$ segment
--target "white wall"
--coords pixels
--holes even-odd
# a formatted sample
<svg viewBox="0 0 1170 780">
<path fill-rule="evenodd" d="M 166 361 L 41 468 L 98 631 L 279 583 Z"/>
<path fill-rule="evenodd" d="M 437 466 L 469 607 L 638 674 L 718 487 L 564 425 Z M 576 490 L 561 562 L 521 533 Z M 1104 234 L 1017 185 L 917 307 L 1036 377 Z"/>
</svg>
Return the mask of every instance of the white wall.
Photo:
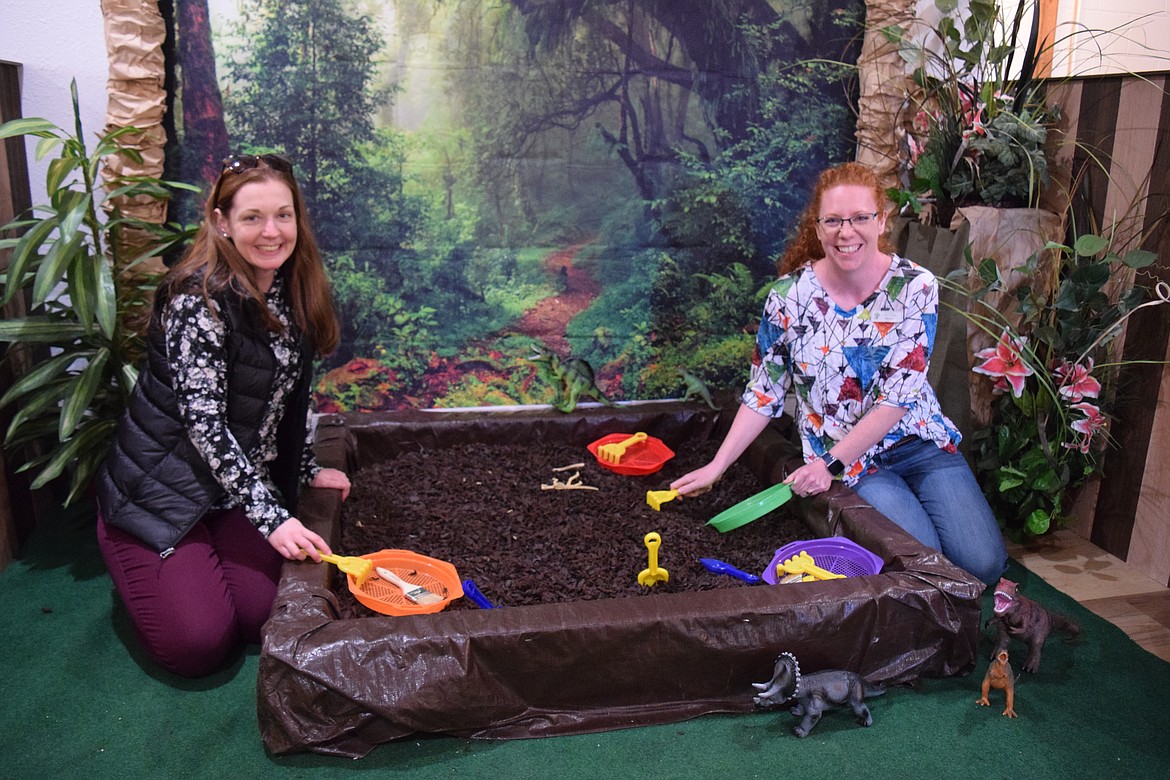
<svg viewBox="0 0 1170 780">
<path fill-rule="evenodd" d="M 72 133 L 73 121 L 70 93 L 70 81 L 76 78 L 86 144 L 91 144 L 104 127 L 107 102 L 106 90 L 108 71 L 100 0 L 0 0 L 0 60 L 22 64 L 22 116 L 46 118 Z M 46 165 L 35 161 L 35 143 L 27 141 L 33 204 L 45 203 L 44 177 Z"/>
<path fill-rule="evenodd" d="M 1056 35 L 1059 42 L 1054 53 L 1054 76 L 1076 76 L 1164 71 L 1170 70 L 1170 0 L 1059 0 Z"/>
</svg>

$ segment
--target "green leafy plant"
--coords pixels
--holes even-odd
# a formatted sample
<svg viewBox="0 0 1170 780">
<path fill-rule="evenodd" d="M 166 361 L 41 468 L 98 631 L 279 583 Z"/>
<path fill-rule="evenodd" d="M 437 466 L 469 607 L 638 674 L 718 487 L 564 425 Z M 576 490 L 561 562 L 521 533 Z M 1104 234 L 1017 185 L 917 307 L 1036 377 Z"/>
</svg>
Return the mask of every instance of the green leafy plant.
<svg viewBox="0 0 1170 780">
<path fill-rule="evenodd" d="M 956 208 L 964 205 L 1036 206 L 1041 188 L 1049 182 L 1045 146 L 1049 129 L 1059 118 L 1059 107 L 1045 103 L 1042 83 L 1034 78 L 1037 25 L 1034 2 L 1020 2 L 1010 17 L 1005 17 L 999 0 L 973 0 L 962 9 L 955 0 L 935 0 L 940 20 L 932 25 L 890 26 L 882 31 L 888 41 L 898 45 L 903 58 L 914 67 L 913 80 L 920 94 L 906 104 L 913 117 L 902 129 L 902 186 L 889 191 L 895 202 L 940 225 L 948 225 Z M 1015 66 L 1026 27 L 1032 35 L 1018 71 Z"/>
<path fill-rule="evenodd" d="M 173 187 L 193 188 L 149 178 L 127 179 L 100 185 L 102 159 L 121 154 L 141 163 L 140 154 L 120 144 L 120 139 L 141 131 L 123 127 L 101 136 L 92 151 L 84 143 L 75 82 L 72 86 L 75 131 L 71 134 L 42 118 L 17 119 L 0 126 L 0 140 L 20 136 L 35 136 L 37 160 L 56 152 L 45 174 L 49 202 L 1 228 L 0 248 L 12 250 L 7 270 L 0 280 L 0 303 L 25 307 L 25 313 L 0 321 L 0 341 L 8 342 L 5 359 L 34 366 L 15 381 L 0 398 L 0 407 L 18 406 L 5 434 L 5 447 L 30 453 L 20 470 L 38 469 L 31 488 L 40 488 L 64 474 L 72 474 L 65 504 L 71 503 L 89 483 L 109 448 L 118 417 L 137 378 L 136 365 L 144 352 L 142 338 L 126 321 L 128 313 L 146 311 L 154 285 L 149 276 L 124 272 L 187 238 L 190 232 L 176 225 L 158 225 L 123 215 L 113 204 L 121 197 L 169 198 Z M 122 234 L 134 230 L 136 250 L 123 249 Z M 47 447 L 32 446 L 40 442 L 53 442 Z"/>
<path fill-rule="evenodd" d="M 985 258 L 975 269 L 982 284 L 970 295 L 976 304 L 962 314 L 998 340 L 995 345 L 974 355 L 981 362 L 972 369 L 995 383 L 990 424 L 973 432 L 970 439 L 975 471 L 1002 526 L 1014 538 L 1039 535 L 1067 520 L 1069 495 L 1101 469 L 1101 455 L 1109 441 L 1110 408 L 1116 396 L 1117 362 L 1111 362 L 1111 343 L 1137 308 L 1170 302 L 1170 287 L 1161 281 L 1154 287 L 1155 297 L 1143 303 L 1150 292 L 1141 284 L 1117 285 L 1116 281 L 1155 262 L 1155 254 L 1139 249 L 1118 254 L 1109 239 L 1087 233 L 1070 245 L 1051 243 L 1029 259 L 1024 272 L 1032 281 L 1016 290 L 1018 324 L 981 299 L 1004 286 L 995 262 Z M 966 292 L 953 278 L 943 283 Z"/>
</svg>

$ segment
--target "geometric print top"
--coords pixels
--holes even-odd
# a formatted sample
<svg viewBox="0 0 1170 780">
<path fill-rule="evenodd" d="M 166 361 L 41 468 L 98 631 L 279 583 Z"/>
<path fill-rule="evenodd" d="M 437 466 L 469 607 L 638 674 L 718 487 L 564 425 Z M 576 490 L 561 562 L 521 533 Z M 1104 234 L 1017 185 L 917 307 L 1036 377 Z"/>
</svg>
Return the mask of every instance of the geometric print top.
<svg viewBox="0 0 1170 780">
<path fill-rule="evenodd" d="M 760 413 L 779 418 L 783 413 L 787 394 L 793 391 L 798 409 L 796 419 L 806 463 L 834 447 L 870 409 L 879 404 L 898 406 L 907 410 L 897 425 L 855 463 L 847 464 L 842 480 L 851 487 L 872 465 L 872 457 L 909 434 L 918 436 L 952 452 L 962 437 L 950 420 L 943 415 L 936 395 L 926 378 L 937 325 L 938 289 L 934 275 L 925 268 L 895 255 L 883 280 L 872 295 L 852 310 L 843 310 L 834 303 L 818 279 L 814 264 L 806 264 L 775 281 L 766 299 L 753 354 L 751 376 L 741 402 Z"/>
<path fill-rule="evenodd" d="M 267 333 L 277 361 L 271 399 L 259 424 L 259 443 L 255 452 L 246 453 L 228 428 L 226 409 L 227 369 L 224 320 L 210 309 L 202 294 L 177 294 L 167 305 L 164 312 L 166 347 L 179 409 L 191 441 L 226 492 L 214 509 L 240 507 L 265 538 L 291 516 L 276 499 L 277 491 L 267 470 L 277 453 L 276 435 L 279 417 L 295 387 L 296 371 L 301 359 L 300 341 L 291 334 L 289 309 L 279 274 L 266 296 L 267 306 L 284 327 L 280 333 Z M 308 482 L 319 471 L 312 454 L 312 425 L 309 430 L 301 465 L 302 480 Z M 218 306 L 213 299 L 212 304 L 218 314 Z"/>
</svg>

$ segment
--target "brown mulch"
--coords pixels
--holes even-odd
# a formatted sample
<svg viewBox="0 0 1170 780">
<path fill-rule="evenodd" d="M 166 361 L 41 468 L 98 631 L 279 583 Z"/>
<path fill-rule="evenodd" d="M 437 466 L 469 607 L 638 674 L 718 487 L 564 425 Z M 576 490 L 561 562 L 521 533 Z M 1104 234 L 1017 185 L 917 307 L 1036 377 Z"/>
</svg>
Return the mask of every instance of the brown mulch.
<svg viewBox="0 0 1170 780">
<path fill-rule="evenodd" d="M 499 607 L 707 590 L 747 586 L 739 578 L 709 573 L 698 560 L 712 557 L 759 576 L 780 546 L 810 535 L 800 519 L 782 509 L 738 529 L 722 534 L 705 524 L 718 513 L 765 488 L 744 465 L 735 464 L 713 490 L 697 498 L 669 501 L 657 512 L 646 503 L 647 490 L 666 490 L 672 480 L 708 461 L 719 444 L 713 440 L 674 447 L 677 456 L 651 476 L 621 476 L 602 467 L 584 447 L 559 444 L 464 445 L 447 449 L 412 452 L 355 474 L 353 490 L 343 509 L 341 542 L 336 551 L 352 555 L 403 548 L 452 563 L 462 579 L 470 579 Z M 669 572 L 669 581 L 650 587 L 637 584 L 638 573 L 649 566 L 644 536 L 653 530 L 662 535 L 657 564 Z M 358 603 L 339 580 L 338 596 L 346 616 L 375 615 Z M 542 490 L 540 485 L 569 480 L 576 471 L 580 483 L 599 490 Z M 468 599 L 460 599 L 447 609 L 476 608 Z M 554 473 L 554 468 L 582 462 L 581 468 Z"/>
</svg>

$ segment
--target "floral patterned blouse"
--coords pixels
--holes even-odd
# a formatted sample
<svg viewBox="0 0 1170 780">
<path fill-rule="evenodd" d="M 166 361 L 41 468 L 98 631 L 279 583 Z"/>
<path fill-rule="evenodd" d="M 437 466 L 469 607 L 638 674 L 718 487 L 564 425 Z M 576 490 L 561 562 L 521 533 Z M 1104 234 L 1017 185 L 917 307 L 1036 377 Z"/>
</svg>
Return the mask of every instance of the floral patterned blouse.
<svg viewBox="0 0 1170 780">
<path fill-rule="evenodd" d="M 290 326 L 291 316 L 279 275 L 265 298 L 269 309 L 285 327 L 281 333 L 271 333 L 269 342 L 278 362 L 272 395 L 259 426 L 259 444 L 254 452 L 245 452 L 228 428 L 226 410 L 226 334 L 223 319 L 215 314 L 201 294 L 179 294 L 169 301 L 164 312 L 167 355 L 172 372 L 179 410 L 196 450 L 203 456 L 226 493 L 215 508 L 241 507 L 258 530 L 266 537 L 291 516 L 276 498 L 277 492 L 268 472 L 268 464 L 277 457 L 276 434 L 281 412 L 294 390 L 297 368 L 301 358 L 301 347 Z M 302 481 L 309 482 L 321 468 L 313 460 L 311 441 L 307 441 L 302 460 Z"/>
<path fill-rule="evenodd" d="M 805 265 L 776 280 L 768 294 L 757 336 L 750 379 L 742 400 L 750 408 L 773 417 L 783 414 L 787 392 L 794 391 L 804 459 L 810 462 L 833 447 L 875 404 L 898 405 L 908 410 L 895 427 L 857 461 L 847 465 L 842 479 L 850 486 L 870 467 L 873 456 L 910 434 L 933 442 L 952 452 L 962 437 L 950 420 L 943 415 L 936 396 L 926 377 L 937 324 L 938 290 L 934 274 L 912 262 L 893 255 L 889 270 L 874 294 L 848 312 L 837 306 L 821 285 L 813 264 Z"/>
</svg>

